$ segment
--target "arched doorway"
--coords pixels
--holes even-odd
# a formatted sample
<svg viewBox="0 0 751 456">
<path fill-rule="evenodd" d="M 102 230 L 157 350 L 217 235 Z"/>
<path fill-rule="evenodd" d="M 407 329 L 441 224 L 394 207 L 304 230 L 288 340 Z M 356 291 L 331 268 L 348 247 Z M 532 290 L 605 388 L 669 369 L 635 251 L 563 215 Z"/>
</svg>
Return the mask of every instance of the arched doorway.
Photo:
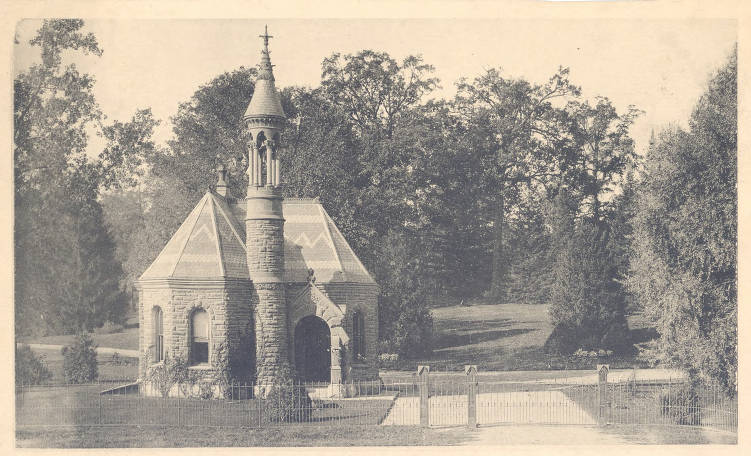
<svg viewBox="0 0 751 456">
<path fill-rule="evenodd" d="M 331 356 L 331 337 L 330 330 L 326 322 L 317 316 L 308 316 L 301 319 L 297 325 L 294 333 L 295 355 L 295 363 L 298 374 L 301 380 L 311 382 L 330 382 Z"/>
</svg>

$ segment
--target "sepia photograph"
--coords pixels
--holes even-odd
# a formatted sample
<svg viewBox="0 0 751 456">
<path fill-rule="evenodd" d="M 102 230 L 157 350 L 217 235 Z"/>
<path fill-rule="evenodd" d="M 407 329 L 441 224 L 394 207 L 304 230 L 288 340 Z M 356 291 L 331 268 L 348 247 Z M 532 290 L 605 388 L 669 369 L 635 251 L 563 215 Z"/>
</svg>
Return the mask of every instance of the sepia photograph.
<svg viewBox="0 0 751 456">
<path fill-rule="evenodd" d="M 15 350 L 7 349 L 15 373 L 9 424 L 17 448 L 373 447 L 541 445 L 714 445 L 736 448 L 739 440 L 738 307 L 738 18 L 730 16 L 551 16 L 567 2 L 535 2 L 542 14 L 476 17 L 299 17 L 274 15 L 185 17 L 42 13 L 17 17 L 9 34 L 12 127 L 8 163 L 9 325 Z"/>
</svg>

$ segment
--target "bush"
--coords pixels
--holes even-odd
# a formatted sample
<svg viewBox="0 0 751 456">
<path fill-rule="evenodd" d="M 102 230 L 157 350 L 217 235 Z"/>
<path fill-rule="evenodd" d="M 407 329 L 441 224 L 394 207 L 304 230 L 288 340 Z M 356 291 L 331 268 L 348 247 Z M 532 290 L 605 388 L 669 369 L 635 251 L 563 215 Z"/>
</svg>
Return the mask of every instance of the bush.
<svg viewBox="0 0 751 456">
<path fill-rule="evenodd" d="M 83 333 L 79 335 L 71 346 L 63 347 L 61 351 L 64 357 L 63 364 L 63 368 L 65 379 L 67 383 L 88 383 L 96 381 L 98 377 L 98 368 L 97 361 L 96 346 L 88 333 Z"/>
<path fill-rule="evenodd" d="M 95 334 L 108 334 L 119 333 L 124 331 L 124 325 L 116 323 L 110 321 L 106 321 L 101 327 L 93 329 Z"/>
<path fill-rule="evenodd" d="M 195 382 L 194 378 L 189 375 L 188 366 L 181 358 L 177 357 L 173 358 L 165 354 L 164 361 L 156 365 L 150 366 L 146 372 L 145 379 L 154 388 L 159 392 L 162 397 L 168 397 L 170 391 L 174 385 L 179 385 L 184 396 L 190 396 L 192 386 Z M 149 357 L 147 357 L 147 363 L 150 364 Z"/>
<path fill-rule="evenodd" d="M 662 391 L 660 394 L 661 415 L 670 417 L 675 424 L 684 425 L 701 425 L 699 399 L 696 388 L 691 382 L 687 384 L 677 385 L 667 391 Z"/>
<path fill-rule="evenodd" d="M 15 357 L 15 379 L 16 385 L 35 385 L 47 382 L 52 378 L 52 373 L 46 364 L 44 355 L 37 355 L 26 345 L 21 346 L 16 346 Z"/>
<path fill-rule="evenodd" d="M 386 368 L 395 368 L 399 360 L 399 355 L 395 353 L 383 353 L 378 356 L 378 363 L 379 367 Z"/>
<path fill-rule="evenodd" d="M 264 411 L 271 422 L 305 422 L 311 419 L 313 407 L 312 402 L 304 386 L 290 382 L 271 386 L 265 397 Z"/>
</svg>

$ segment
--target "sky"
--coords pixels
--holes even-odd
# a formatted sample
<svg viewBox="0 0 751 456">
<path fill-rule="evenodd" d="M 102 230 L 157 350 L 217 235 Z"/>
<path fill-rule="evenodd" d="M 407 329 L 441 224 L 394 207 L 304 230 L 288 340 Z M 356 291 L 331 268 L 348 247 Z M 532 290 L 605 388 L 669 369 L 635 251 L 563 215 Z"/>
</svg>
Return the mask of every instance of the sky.
<svg viewBox="0 0 751 456">
<path fill-rule="evenodd" d="M 442 87 L 433 96 L 449 98 L 455 94 L 455 83 L 462 77 L 472 79 L 492 67 L 501 67 L 505 75 L 543 83 L 561 66 L 570 68 L 570 80 L 583 88 L 584 97 L 607 96 L 621 112 L 630 104 L 644 111 L 631 130 L 639 154 L 646 149 L 651 132 L 672 123 L 686 126 L 693 107 L 712 74 L 725 61 L 736 40 L 737 22 L 733 19 L 652 20 L 617 19 L 579 20 L 509 19 L 409 19 L 137 20 L 90 20 L 85 20 L 85 30 L 95 33 L 104 55 L 69 58 L 82 70 L 96 76 L 95 95 L 108 120 L 128 120 L 137 109 L 149 107 L 162 123 L 154 136 L 161 144 L 172 136 L 170 120 L 181 102 L 187 101 L 197 88 L 221 73 L 257 64 L 262 42 L 258 37 L 267 23 L 271 35 L 270 50 L 278 89 L 290 85 L 319 86 L 322 60 L 333 53 L 354 53 L 362 49 L 385 51 L 398 60 L 415 53 L 434 66 Z M 27 45 L 41 22 L 31 19 L 17 24 L 16 36 L 19 43 L 14 46 L 14 70 L 16 74 L 39 60 L 38 49 Z M 90 151 L 97 148 L 99 139 L 91 138 Z"/>
</svg>

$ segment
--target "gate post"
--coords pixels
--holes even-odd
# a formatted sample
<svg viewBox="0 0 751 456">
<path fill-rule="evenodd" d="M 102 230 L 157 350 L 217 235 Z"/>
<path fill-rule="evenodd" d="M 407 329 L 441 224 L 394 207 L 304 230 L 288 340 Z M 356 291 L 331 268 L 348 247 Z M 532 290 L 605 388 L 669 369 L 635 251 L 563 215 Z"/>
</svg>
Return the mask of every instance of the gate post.
<svg viewBox="0 0 751 456">
<path fill-rule="evenodd" d="M 598 380 L 598 390 L 597 394 L 598 400 L 598 424 L 603 425 L 607 424 L 606 410 L 608 407 L 608 394 L 607 379 L 609 371 L 609 365 L 605 364 L 597 364 Z"/>
<path fill-rule="evenodd" d="M 465 373 L 467 377 L 467 395 L 468 405 L 467 409 L 468 413 L 467 420 L 467 425 L 469 429 L 477 429 L 477 391 L 478 387 L 477 376 L 477 365 L 465 365 Z"/>
<path fill-rule="evenodd" d="M 430 414 L 429 399 L 429 375 L 430 367 L 425 365 L 426 366 L 418 366 L 417 373 L 419 378 L 420 410 L 420 425 L 423 427 L 429 427 L 429 418 Z"/>
</svg>

